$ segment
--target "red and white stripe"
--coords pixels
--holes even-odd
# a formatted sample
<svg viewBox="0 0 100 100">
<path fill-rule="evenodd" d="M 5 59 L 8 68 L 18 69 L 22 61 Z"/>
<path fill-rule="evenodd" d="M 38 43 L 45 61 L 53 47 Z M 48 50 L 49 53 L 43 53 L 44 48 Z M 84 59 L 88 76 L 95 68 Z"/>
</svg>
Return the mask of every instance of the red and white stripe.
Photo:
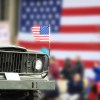
<svg viewBox="0 0 100 100">
<path fill-rule="evenodd" d="M 74 62 L 74 60 L 77 55 L 81 57 L 87 67 L 92 67 L 94 62 L 99 61 L 100 59 L 100 0 L 63 0 L 63 2 L 62 7 L 63 7 L 62 11 L 61 24 L 60 29 L 60 33 L 58 34 L 52 34 L 51 37 L 51 55 L 54 55 L 58 60 L 61 64 L 63 64 L 63 60 L 68 57 L 72 59 Z M 33 38 L 32 34 L 24 34 L 20 33 L 19 36 L 19 41 L 20 45 L 31 49 L 35 49 L 39 50 L 42 47 L 48 47 L 48 44 L 46 43 L 41 43 L 35 44 L 35 42 L 33 42 Z"/>
<path fill-rule="evenodd" d="M 32 29 L 31 29 L 34 36 L 35 41 L 39 42 L 42 41 L 49 41 L 49 35 L 44 35 L 40 34 L 40 25 L 35 25 L 37 26 L 33 26 Z"/>
</svg>

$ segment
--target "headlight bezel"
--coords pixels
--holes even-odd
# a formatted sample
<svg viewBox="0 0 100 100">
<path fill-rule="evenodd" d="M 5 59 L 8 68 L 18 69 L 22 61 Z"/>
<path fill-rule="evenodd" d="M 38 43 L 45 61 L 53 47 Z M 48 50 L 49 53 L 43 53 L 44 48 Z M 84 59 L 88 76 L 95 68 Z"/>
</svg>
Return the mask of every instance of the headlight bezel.
<svg viewBox="0 0 100 100">
<path fill-rule="evenodd" d="M 48 71 L 49 67 L 49 59 L 48 55 L 44 54 L 39 55 L 41 54 L 37 55 L 35 61 L 34 72 L 37 73 L 44 73 L 42 72 Z M 42 66 L 41 70 L 37 70 L 36 67 L 36 60 L 39 60 L 37 59 L 41 60 L 42 64 Z"/>
</svg>

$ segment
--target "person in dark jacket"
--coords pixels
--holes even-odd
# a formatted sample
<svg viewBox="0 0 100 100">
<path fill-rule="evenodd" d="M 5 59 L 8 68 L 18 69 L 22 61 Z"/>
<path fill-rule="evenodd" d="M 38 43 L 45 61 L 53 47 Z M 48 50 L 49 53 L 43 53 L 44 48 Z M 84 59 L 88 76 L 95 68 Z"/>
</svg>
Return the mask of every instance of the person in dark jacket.
<svg viewBox="0 0 100 100">
<path fill-rule="evenodd" d="M 77 56 L 76 59 L 73 70 L 73 73 L 76 74 L 76 73 L 80 74 L 81 78 L 83 78 L 84 70 L 84 66 L 79 56 Z"/>
<path fill-rule="evenodd" d="M 67 83 L 68 89 L 66 94 L 63 94 L 60 96 L 62 100 L 84 100 L 83 97 L 83 81 L 81 81 L 81 79 L 80 74 L 75 74 L 72 80 L 71 80 Z"/>
<path fill-rule="evenodd" d="M 62 75 L 64 79 L 72 80 L 71 79 L 72 71 L 72 67 L 70 59 L 66 59 L 65 62 L 64 66 L 61 72 Z"/>
<path fill-rule="evenodd" d="M 83 97 L 83 90 L 85 89 L 83 87 L 84 85 L 83 81 L 81 80 L 81 77 L 80 74 L 76 74 L 74 75 L 73 80 L 68 83 L 68 92 L 71 96 L 75 96 L 75 97 L 77 96 L 78 99 L 75 100 L 84 100 L 84 97 Z M 75 95 L 76 95 L 76 96 Z"/>
<path fill-rule="evenodd" d="M 68 82 L 68 93 L 71 94 L 78 94 L 82 93 L 83 89 L 83 82 L 81 81 L 80 74 L 75 74 L 73 79 L 72 80 Z"/>
</svg>

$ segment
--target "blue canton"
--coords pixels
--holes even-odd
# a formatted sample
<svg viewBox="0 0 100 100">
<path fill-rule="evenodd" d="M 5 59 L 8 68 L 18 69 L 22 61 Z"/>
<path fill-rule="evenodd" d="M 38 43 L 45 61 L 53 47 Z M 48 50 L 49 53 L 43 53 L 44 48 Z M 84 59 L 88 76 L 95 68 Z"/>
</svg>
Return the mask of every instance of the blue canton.
<svg viewBox="0 0 100 100">
<path fill-rule="evenodd" d="M 51 32 L 53 33 L 57 33 L 59 32 L 60 24 L 61 10 L 62 0 L 20 0 L 21 5 L 20 10 L 19 25 L 19 31 L 22 32 L 30 33 L 31 31 L 31 27 L 34 25 L 40 24 L 41 25 L 49 25 L 50 23 L 51 28 Z M 47 33 L 49 32 L 44 32 Z M 43 33 L 42 31 L 41 33 Z"/>
<path fill-rule="evenodd" d="M 40 33 L 41 35 L 45 35 L 49 34 L 49 26 L 41 26 L 40 29 Z"/>
</svg>

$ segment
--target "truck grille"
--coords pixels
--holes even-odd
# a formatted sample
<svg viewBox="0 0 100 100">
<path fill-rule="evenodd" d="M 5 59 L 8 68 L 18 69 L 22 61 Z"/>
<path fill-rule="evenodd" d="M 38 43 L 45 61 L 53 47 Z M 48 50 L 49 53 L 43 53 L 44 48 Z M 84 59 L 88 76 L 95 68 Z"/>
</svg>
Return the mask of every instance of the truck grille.
<svg viewBox="0 0 100 100">
<path fill-rule="evenodd" d="M 19 73 L 26 72 L 27 74 L 27 72 L 31 73 L 34 69 L 33 68 L 35 65 L 35 61 L 37 57 L 37 55 L 35 54 L 26 53 L 20 52 L 21 53 L 18 52 L 14 53 L 16 52 L 12 52 L 4 51 L 5 52 L 0 52 L 0 72 L 15 72 Z"/>
</svg>

